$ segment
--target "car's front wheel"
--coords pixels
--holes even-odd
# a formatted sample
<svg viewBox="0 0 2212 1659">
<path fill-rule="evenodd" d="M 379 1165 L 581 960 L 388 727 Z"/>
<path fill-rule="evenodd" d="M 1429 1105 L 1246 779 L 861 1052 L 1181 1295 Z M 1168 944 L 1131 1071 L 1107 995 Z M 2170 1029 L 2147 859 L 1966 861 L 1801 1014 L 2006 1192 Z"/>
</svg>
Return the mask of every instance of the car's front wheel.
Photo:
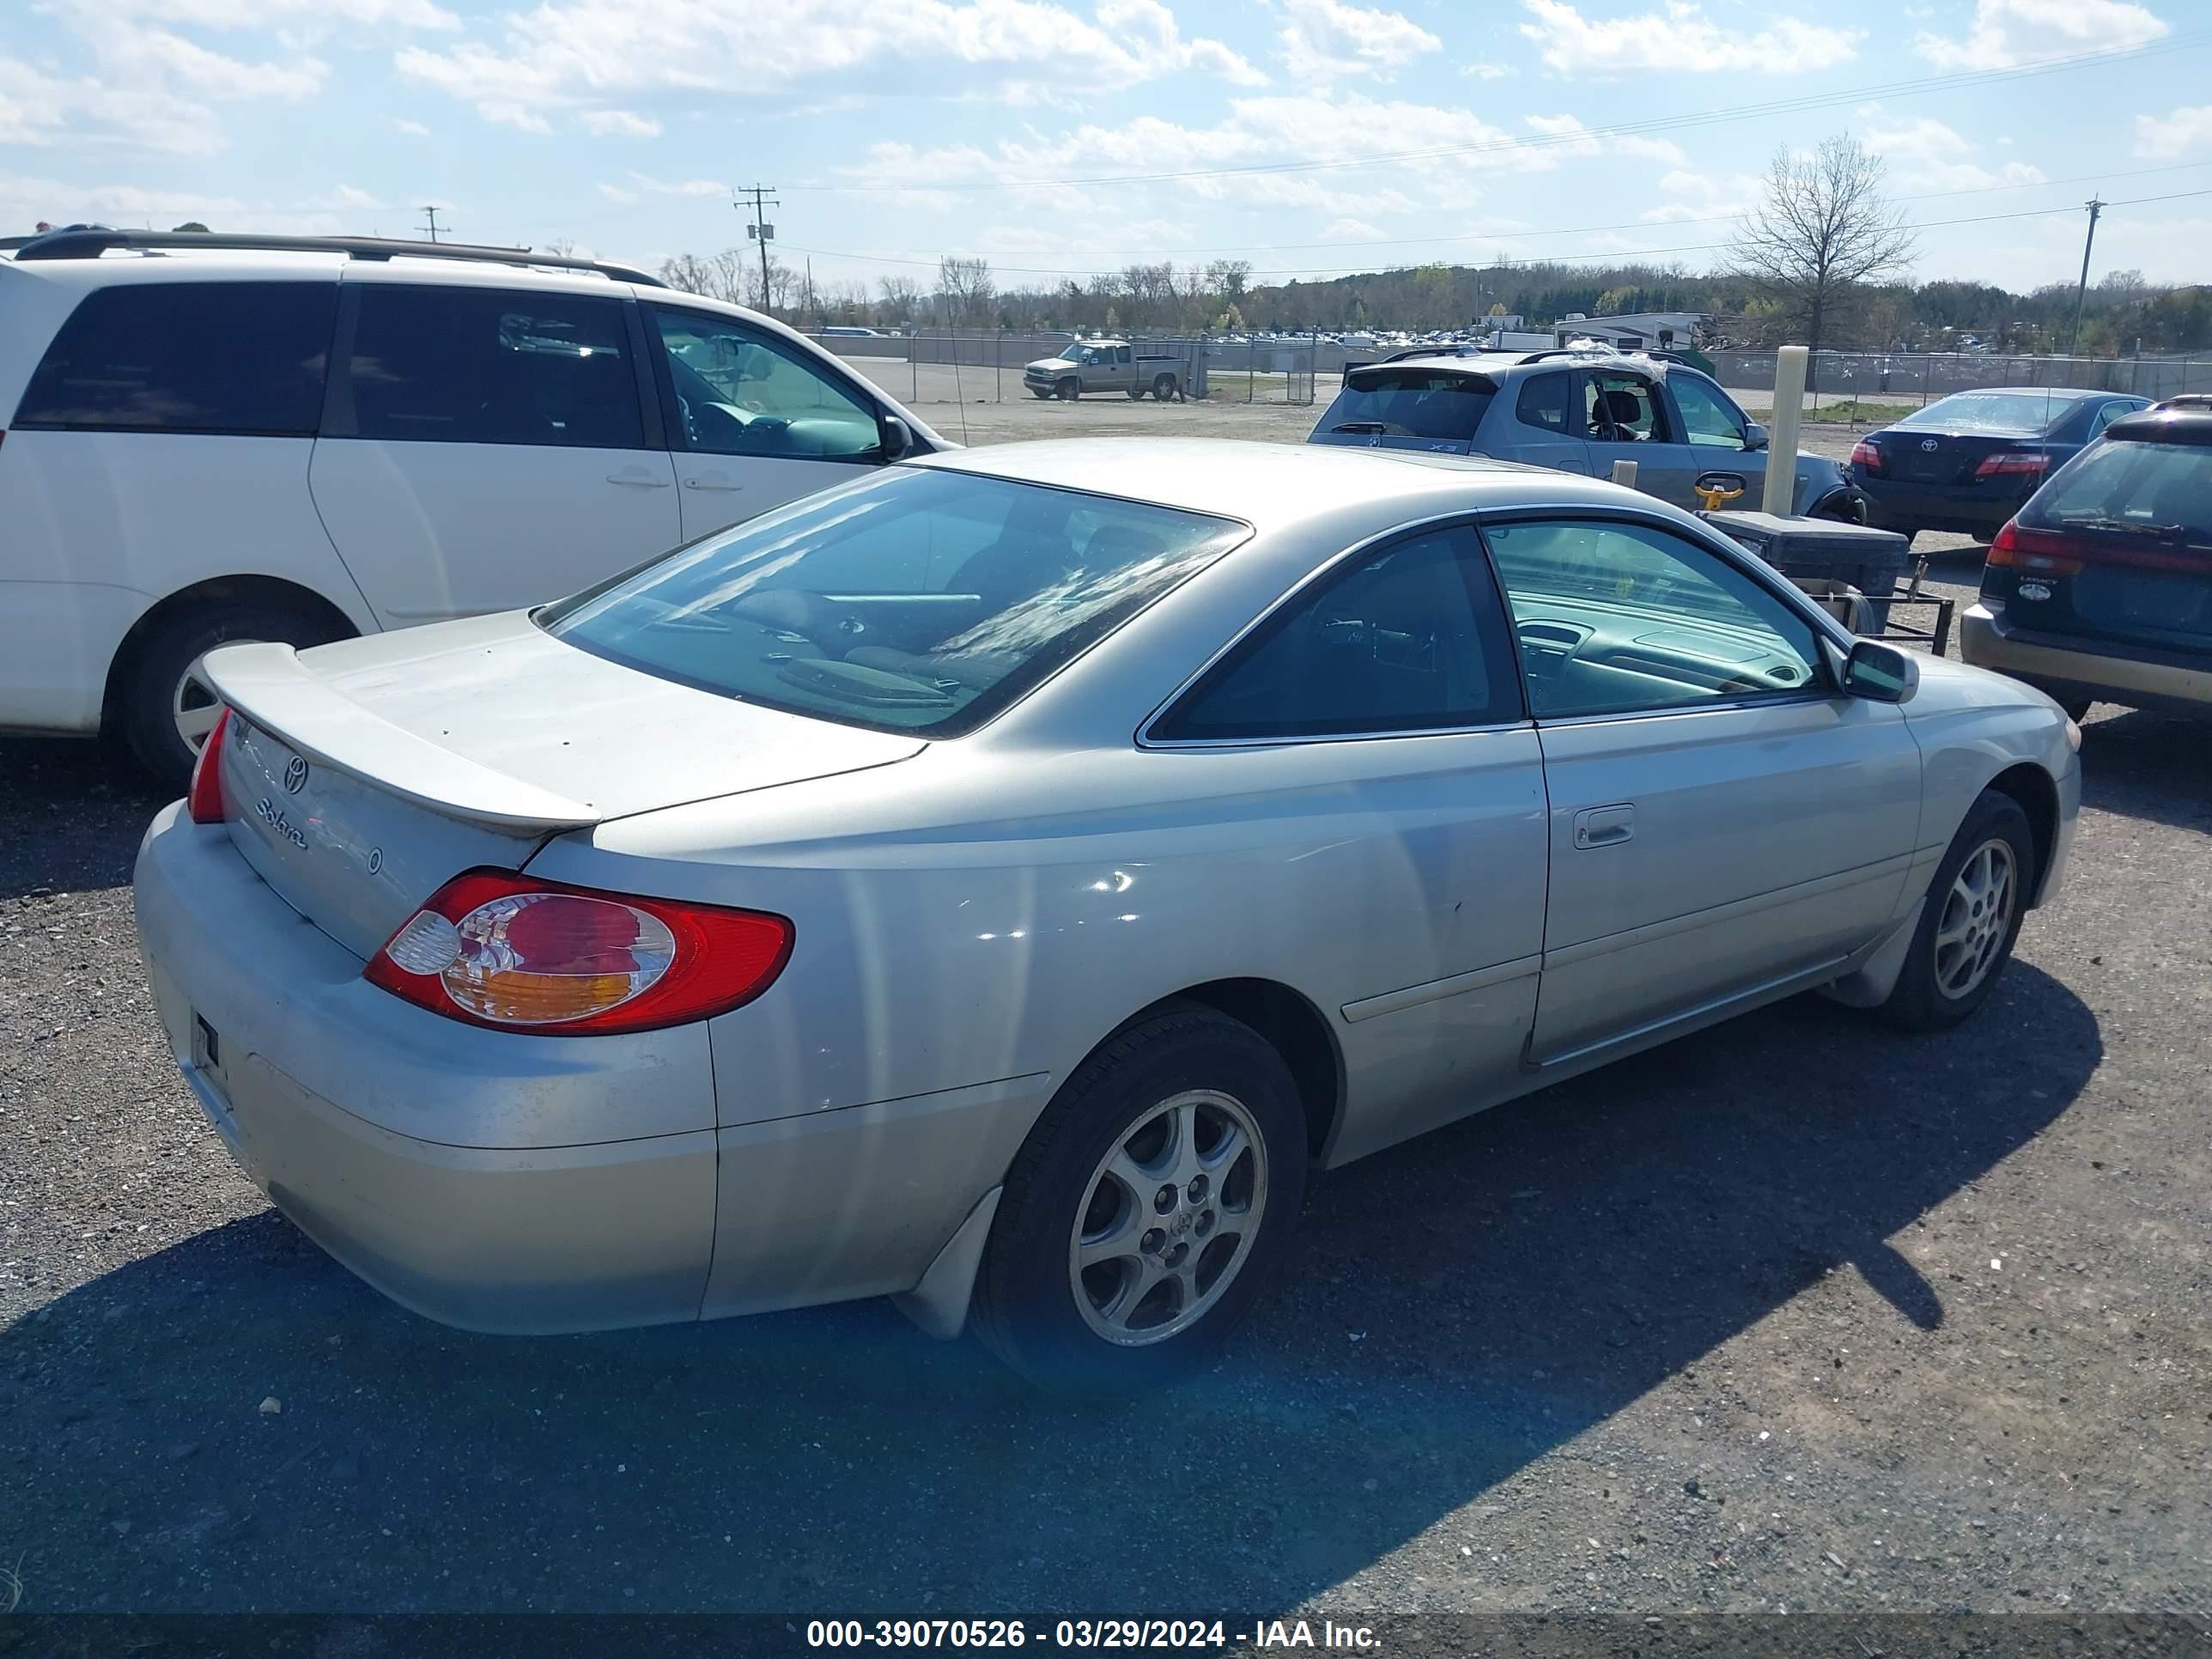
<svg viewBox="0 0 2212 1659">
<path fill-rule="evenodd" d="M 1990 995 L 2015 945 L 2037 867 L 2034 837 L 2026 813 L 2012 797 L 1990 789 L 1977 799 L 1934 874 L 1903 971 L 1881 1011 L 1892 1022 L 1911 1030 L 1943 1030 L 1965 1019 Z"/>
<path fill-rule="evenodd" d="M 1079 398 L 1081 390 L 1080 382 L 1074 377 L 1061 380 L 1057 385 L 1057 394 L 1062 401 L 1075 401 Z"/>
<path fill-rule="evenodd" d="M 972 1317 L 981 1340 L 1017 1370 L 1048 1389 L 1117 1391 L 1157 1385 L 1202 1364 L 1214 1353 L 1279 1268 L 1303 1205 L 1308 1158 L 1304 1116 L 1295 1082 L 1278 1052 L 1247 1025 L 1196 1006 L 1164 1012 L 1126 1029 L 1077 1070 L 1039 1120 L 1010 1170 L 978 1276 Z"/>
</svg>

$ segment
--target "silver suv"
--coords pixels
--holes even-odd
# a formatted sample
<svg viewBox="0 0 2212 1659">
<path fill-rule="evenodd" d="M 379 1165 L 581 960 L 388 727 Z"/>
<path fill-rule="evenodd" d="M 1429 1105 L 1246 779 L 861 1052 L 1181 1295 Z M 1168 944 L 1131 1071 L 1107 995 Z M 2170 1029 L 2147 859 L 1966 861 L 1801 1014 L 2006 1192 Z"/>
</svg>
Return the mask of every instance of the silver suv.
<svg viewBox="0 0 2212 1659">
<path fill-rule="evenodd" d="M 1692 486 L 1711 471 L 1735 472 L 1753 493 L 1765 466 L 1767 436 L 1711 378 L 1692 368 L 1659 357 L 1566 349 L 1521 352 L 1458 351 L 1448 347 L 1410 352 L 1346 370 L 1342 388 L 1309 437 L 1315 443 L 1492 457 L 1604 478 L 1617 459 L 1636 461 L 1638 489 L 1686 508 L 1701 505 Z M 1866 521 L 1866 500 L 1839 463 L 1801 451 L 1797 459 L 1792 513 L 1857 523 Z"/>
</svg>

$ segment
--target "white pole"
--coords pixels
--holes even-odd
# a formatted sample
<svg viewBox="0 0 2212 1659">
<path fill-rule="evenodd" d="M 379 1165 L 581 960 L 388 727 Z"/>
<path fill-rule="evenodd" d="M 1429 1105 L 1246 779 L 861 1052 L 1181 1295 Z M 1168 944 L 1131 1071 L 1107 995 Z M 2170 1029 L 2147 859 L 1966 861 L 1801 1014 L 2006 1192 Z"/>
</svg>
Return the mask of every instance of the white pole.
<svg viewBox="0 0 2212 1659">
<path fill-rule="evenodd" d="M 1629 459 L 1616 459 L 1611 464 L 1611 482 L 1630 489 L 1635 489 L 1638 463 Z"/>
<path fill-rule="evenodd" d="M 1784 345 L 1778 352 L 1773 409 L 1762 506 L 1766 512 L 1782 516 L 1790 515 L 1794 503 L 1796 468 L 1802 410 L 1808 371 L 1808 349 L 1802 345 Z"/>
</svg>

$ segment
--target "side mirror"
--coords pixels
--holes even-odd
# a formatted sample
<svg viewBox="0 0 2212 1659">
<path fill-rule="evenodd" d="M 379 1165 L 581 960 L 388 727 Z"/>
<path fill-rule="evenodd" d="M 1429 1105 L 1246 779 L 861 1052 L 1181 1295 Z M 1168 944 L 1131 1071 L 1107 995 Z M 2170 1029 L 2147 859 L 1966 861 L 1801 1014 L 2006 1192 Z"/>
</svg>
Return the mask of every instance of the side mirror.
<svg viewBox="0 0 2212 1659">
<path fill-rule="evenodd" d="M 880 420 L 882 451 L 886 463 L 897 461 L 912 452 L 915 447 L 913 431 L 901 417 L 885 415 Z"/>
<path fill-rule="evenodd" d="M 1744 447 L 1747 453 L 1763 451 L 1768 447 L 1769 435 L 1766 427 L 1756 422 L 1749 422 L 1747 428 L 1744 442 Z"/>
<path fill-rule="evenodd" d="M 1920 672 L 1916 659 L 1906 653 L 1871 640 L 1859 640 L 1844 660 L 1840 678 L 1845 694 L 1873 702 L 1899 703 L 1908 702 L 1917 691 Z"/>
</svg>

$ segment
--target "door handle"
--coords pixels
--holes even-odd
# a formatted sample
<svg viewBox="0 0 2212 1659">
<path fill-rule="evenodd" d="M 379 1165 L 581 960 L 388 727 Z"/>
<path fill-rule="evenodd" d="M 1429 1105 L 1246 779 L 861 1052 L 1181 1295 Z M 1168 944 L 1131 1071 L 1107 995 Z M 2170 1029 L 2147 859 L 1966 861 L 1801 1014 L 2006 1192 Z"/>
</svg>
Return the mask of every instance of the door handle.
<svg viewBox="0 0 2212 1659">
<path fill-rule="evenodd" d="M 1633 838 L 1634 807 L 1628 803 L 1579 810 L 1574 816 L 1575 846 L 1580 849 L 1590 849 L 1620 844 Z"/>
<path fill-rule="evenodd" d="M 742 490 L 742 485 L 726 481 L 720 477 L 693 477 L 684 480 L 684 489 L 697 491 L 737 492 Z"/>
<path fill-rule="evenodd" d="M 669 487 L 669 479 L 653 477 L 642 468 L 631 468 L 606 475 L 608 483 L 629 487 L 661 488 Z"/>
</svg>

